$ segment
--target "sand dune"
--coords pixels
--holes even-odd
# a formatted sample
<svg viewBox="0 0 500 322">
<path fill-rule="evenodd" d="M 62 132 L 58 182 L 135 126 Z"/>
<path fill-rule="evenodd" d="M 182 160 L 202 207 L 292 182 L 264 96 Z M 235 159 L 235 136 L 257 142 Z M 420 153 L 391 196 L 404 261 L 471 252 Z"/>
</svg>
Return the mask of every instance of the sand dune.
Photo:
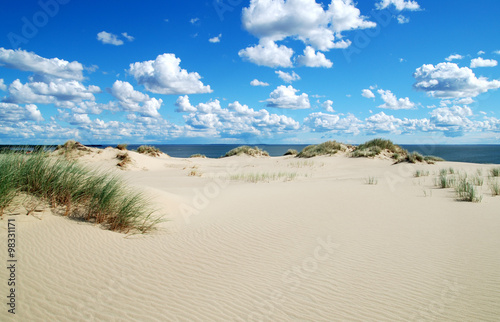
<svg viewBox="0 0 500 322">
<path fill-rule="evenodd" d="M 38 219 L 33 216 L 5 216 L 1 223 L 2 240 L 6 239 L 6 219 L 15 217 L 17 227 L 18 279 L 16 316 L 7 313 L 6 304 L 1 310 L 0 321 L 35 321 L 497 321 L 500 314 L 500 197 L 491 196 L 486 178 L 481 191 L 483 198 L 480 203 L 458 202 L 452 189 L 437 189 L 434 182 L 440 169 L 453 167 L 457 171 L 472 174 L 481 168 L 484 177 L 492 166 L 446 162 L 433 165 L 413 164 L 392 165 L 390 160 L 348 158 L 342 155 L 303 160 L 291 157 L 256 158 L 244 156 L 219 159 L 178 159 L 165 156 L 154 158 L 129 152 L 135 161 L 126 171 L 116 168 L 116 150 L 109 149 L 99 154 L 93 152 L 81 158 L 81 162 L 120 173 L 130 184 L 147 192 L 168 221 L 151 234 L 128 236 L 45 212 Z M 430 171 L 428 176 L 414 177 L 415 170 Z M 7 271 L 2 268 L 0 278 L 3 284 L 8 278 Z"/>
</svg>

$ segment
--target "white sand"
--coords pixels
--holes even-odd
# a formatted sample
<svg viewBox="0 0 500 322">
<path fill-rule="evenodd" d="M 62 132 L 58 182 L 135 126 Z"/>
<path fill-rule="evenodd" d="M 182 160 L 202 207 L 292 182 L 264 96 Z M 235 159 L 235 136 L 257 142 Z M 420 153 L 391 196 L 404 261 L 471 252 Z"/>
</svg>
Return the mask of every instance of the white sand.
<svg viewBox="0 0 500 322">
<path fill-rule="evenodd" d="M 221 159 L 179 159 L 166 157 L 152 158 L 129 152 L 135 161 L 126 171 L 116 169 L 116 150 L 109 150 L 80 158 L 86 164 L 115 169 L 131 184 L 148 192 L 169 221 L 161 224 L 159 230 L 144 236 L 127 236 L 45 212 L 40 220 L 33 216 L 5 216 L 1 223 L 1 240 L 6 241 L 7 218 L 16 218 L 17 235 L 16 316 L 13 320 L 5 304 L 1 305 L 0 321 L 485 321 L 499 321 L 500 310 L 500 197 L 492 197 L 486 178 L 480 203 L 458 202 L 452 189 L 437 189 L 433 183 L 441 168 L 451 168 L 472 174 L 482 168 L 484 177 L 492 166 L 446 162 L 433 165 L 392 165 L 389 160 L 351 159 L 343 156 L 321 157 L 306 160 L 289 157 L 268 158 L 236 157 Z M 232 176 L 268 173 L 268 177 L 279 173 L 296 174 L 294 179 L 255 183 L 228 179 Z M 2 297 L 6 303 L 7 269 L 0 269 Z M 429 170 L 430 176 L 413 178 L 416 169 Z M 4 241 L 1 252 L 3 266 L 6 262 L 6 246 Z M 365 184 L 369 176 L 377 179 L 377 185 Z"/>
</svg>

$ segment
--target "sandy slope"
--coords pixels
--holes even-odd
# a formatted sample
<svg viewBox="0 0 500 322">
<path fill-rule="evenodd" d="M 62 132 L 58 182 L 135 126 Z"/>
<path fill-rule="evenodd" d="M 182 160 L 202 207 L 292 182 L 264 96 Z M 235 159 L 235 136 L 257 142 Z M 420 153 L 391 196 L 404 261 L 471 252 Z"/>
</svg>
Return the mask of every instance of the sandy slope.
<svg viewBox="0 0 500 322">
<path fill-rule="evenodd" d="M 491 197 L 486 180 L 482 190 L 482 203 L 456 202 L 453 190 L 434 188 L 434 179 L 441 168 L 452 168 L 473 174 L 480 168 L 485 176 L 491 166 L 444 162 L 434 165 L 393 165 L 387 160 L 351 159 L 342 156 L 324 157 L 302 160 L 289 157 L 269 158 L 235 157 L 223 159 L 180 159 L 165 157 L 153 158 L 131 153 L 135 162 L 126 170 L 116 170 L 115 150 L 109 149 L 99 154 L 93 153 L 81 158 L 82 162 L 120 172 L 129 183 L 147 191 L 169 220 L 161 225 L 160 230 L 145 236 L 126 236 L 44 212 L 39 220 L 32 216 L 16 215 L 18 264 L 17 321 L 430 321 L 497 321 L 500 313 L 500 197 Z M 251 175 L 266 173 L 268 177 L 281 172 L 285 178 L 254 183 L 243 181 Z M 429 170 L 429 176 L 413 178 L 416 169 Z M 6 305 L 2 305 L 0 320 L 10 320 Z M 2 240 L 6 239 L 6 219 L 5 215 L 1 225 Z M 3 286 L 7 280 L 7 270 L 1 269 L 0 277 Z M 377 185 L 365 184 L 369 177 L 376 177 Z M 4 245 L 1 250 L 3 266 L 7 250 Z M 293 173 L 295 178 L 286 180 Z"/>
</svg>

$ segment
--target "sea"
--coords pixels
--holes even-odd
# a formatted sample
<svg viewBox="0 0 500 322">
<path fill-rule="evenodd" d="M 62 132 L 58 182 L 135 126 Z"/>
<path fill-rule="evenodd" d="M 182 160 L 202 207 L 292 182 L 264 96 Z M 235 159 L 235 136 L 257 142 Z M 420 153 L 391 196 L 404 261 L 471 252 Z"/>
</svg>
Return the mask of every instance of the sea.
<svg viewBox="0 0 500 322">
<path fill-rule="evenodd" d="M 447 161 L 464 162 L 486 164 L 500 164 L 500 145 L 399 145 L 410 152 L 417 152 L 423 155 L 431 155 L 443 158 Z M 153 144 L 158 149 L 172 157 L 183 158 L 187 158 L 194 154 L 202 154 L 209 158 L 218 158 L 224 156 L 227 151 L 242 145 L 240 144 L 191 144 L 187 145 L 173 144 Z M 289 149 L 293 149 L 300 151 L 308 145 L 267 145 L 259 144 L 255 145 L 247 144 L 251 146 L 256 146 L 268 152 L 272 156 L 281 156 Z M 21 147 L 15 146 L 0 145 L 0 149 L 4 148 L 17 149 Z M 103 148 L 117 145 L 92 145 L 92 147 Z M 134 150 L 141 145 L 128 145 L 128 150 Z M 35 146 L 22 146 L 22 148 L 33 149 Z"/>
</svg>

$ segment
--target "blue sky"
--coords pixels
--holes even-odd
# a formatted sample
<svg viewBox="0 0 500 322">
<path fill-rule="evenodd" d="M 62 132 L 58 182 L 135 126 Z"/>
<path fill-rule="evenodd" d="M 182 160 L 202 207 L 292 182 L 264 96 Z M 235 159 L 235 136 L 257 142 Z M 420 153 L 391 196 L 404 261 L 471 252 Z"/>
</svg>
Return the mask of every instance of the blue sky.
<svg viewBox="0 0 500 322">
<path fill-rule="evenodd" d="M 361 143 L 375 137 L 389 138 L 400 144 L 427 144 L 498 143 L 500 138 L 500 71 L 499 2 L 494 0 L 469 1 L 391 0 L 370 0 L 354 2 L 350 0 L 288 0 L 130 1 L 27 0 L 1 2 L 0 10 L 0 144 L 57 144 L 73 138 L 88 144 L 113 143 L 314 143 L 332 139 L 352 143 Z"/>
</svg>

